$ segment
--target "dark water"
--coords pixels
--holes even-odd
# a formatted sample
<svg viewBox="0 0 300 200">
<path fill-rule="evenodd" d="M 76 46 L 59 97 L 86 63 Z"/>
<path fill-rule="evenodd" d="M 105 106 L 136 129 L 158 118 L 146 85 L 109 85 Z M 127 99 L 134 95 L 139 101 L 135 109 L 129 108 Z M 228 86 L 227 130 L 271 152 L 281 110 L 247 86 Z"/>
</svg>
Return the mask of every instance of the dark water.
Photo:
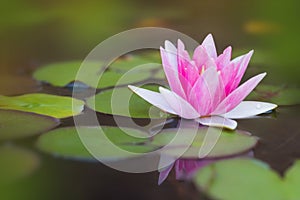
<svg viewBox="0 0 300 200">
<path fill-rule="evenodd" d="M 299 77 L 300 70 L 299 39 L 300 29 L 298 25 L 299 13 L 299 2 L 295 0 L 282 1 L 239 1 L 235 0 L 223 1 L 157 1 L 123 1 L 119 0 L 109 1 L 60 1 L 12 0 L 6 2 L 0 9 L 1 13 L 0 28 L 1 45 L 0 50 L 0 94 L 13 95 L 31 92 L 43 92 L 64 95 L 70 95 L 72 91 L 39 84 L 30 78 L 33 71 L 44 64 L 61 61 L 74 60 L 82 60 L 90 50 L 103 40 L 112 35 L 130 28 L 145 26 L 161 26 L 181 31 L 199 41 L 208 33 L 213 33 L 219 52 L 227 45 L 232 45 L 236 51 L 246 52 L 251 49 L 255 49 L 255 53 L 246 76 L 256 72 L 268 71 L 265 83 L 293 86 L 300 86 Z M 191 183 L 175 181 L 173 174 L 161 186 L 157 186 L 158 176 L 157 172 L 142 174 L 129 174 L 113 170 L 99 163 L 74 161 L 58 158 L 38 152 L 34 147 L 35 137 L 23 140 L 11 142 L 31 149 L 37 153 L 41 160 L 39 169 L 31 175 L 11 185 L 0 188 L 0 199 L 175 199 L 206 199 L 201 193 L 197 192 Z M 273 118 L 263 118 L 239 120 L 239 129 L 248 131 L 260 138 L 260 142 L 254 150 L 254 156 L 268 163 L 281 174 L 290 166 L 295 159 L 300 157 L 300 132 L 298 127 L 300 106 L 282 106 L 277 109 L 276 114 Z M 98 114 L 104 124 L 114 124 L 109 116 Z M 73 123 L 72 119 L 63 120 L 62 126 L 67 126 Z"/>
<path fill-rule="evenodd" d="M 173 172 L 161 186 L 157 186 L 158 176 L 158 172 L 154 172 L 142 174 L 131 174 L 117 171 L 97 162 L 90 162 L 74 161 L 55 157 L 47 154 L 39 153 L 41 164 L 40 168 L 30 176 L 17 182 L 12 185 L 3 188 L 2 195 L 8 199 L 17 199 L 27 197 L 24 199 L 207 199 L 204 195 L 197 191 L 190 182 L 176 181 Z M 298 114 L 300 110 L 300 106 L 286 106 L 277 109 L 275 118 L 262 118 L 243 120 L 239 120 L 239 130 L 247 130 L 260 138 L 258 146 L 254 150 L 254 157 L 262 160 L 268 163 L 274 169 L 282 174 L 292 163 L 296 159 L 300 157 L 300 132 L 297 124 L 300 118 Z M 23 141 L 19 141 L 20 144 L 36 151 L 33 146 L 35 138 L 31 138 Z M 72 125 L 72 119 L 63 121 L 62 126 Z M 104 115 L 97 116 L 103 120 Z M 106 119 L 110 118 L 106 116 Z"/>
</svg>

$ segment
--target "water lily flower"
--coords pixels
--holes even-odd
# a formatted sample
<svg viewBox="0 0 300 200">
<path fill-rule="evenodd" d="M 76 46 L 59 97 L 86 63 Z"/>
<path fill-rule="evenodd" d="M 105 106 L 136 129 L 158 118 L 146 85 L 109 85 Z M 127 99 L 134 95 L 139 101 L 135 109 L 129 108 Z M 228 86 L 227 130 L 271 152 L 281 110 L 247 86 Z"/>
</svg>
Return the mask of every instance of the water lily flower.
<svg viewBox="0 0 300 200">
<path fill-rule="evenodd" d="M 224 127 L 230 129 L 236 129 L 237 123 L 234 119 L 245 118 L 264 113 L 277 107 L 277 105 L 269 103 L 253 101 L 243 101 L 248 95 L 266 75 L 266 73 L 259 74 L 251 78 L 239 86 L 242 78 L 245 72 L 253 52 L 253 51 L 231 60 L 231 53 L 232 49 L 229 45 L 218 57 L 213 37 L 210 33 L 204 40 L 194 51 L 193 57 L 191 58 L 182 41 L 178 40 L 177 48 L 169 41 L 165 41 L 165 48 L 160 47 L 163 68 L 171 90 L 159 86 L 159 93 L 129 85 L 128 87 L 135 93 L 153 105 L 168 113 L 177 115 L 186 119 L 193 119 L 203 125 L 209 126 Z"/>
</svg>

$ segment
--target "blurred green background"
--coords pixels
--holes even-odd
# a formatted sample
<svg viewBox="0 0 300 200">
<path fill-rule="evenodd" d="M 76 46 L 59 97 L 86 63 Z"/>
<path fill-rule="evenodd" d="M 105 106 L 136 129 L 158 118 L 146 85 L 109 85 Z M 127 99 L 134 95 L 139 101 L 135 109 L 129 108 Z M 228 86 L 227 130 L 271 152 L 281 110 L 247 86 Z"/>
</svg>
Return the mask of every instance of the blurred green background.
<svg viewBox="0 0 300 200">
<path fill-rule="evenodd" d="M 300 58 L 298 54 L 300 48 L 298 36 L 300 35 L 299 18 L 299 1 L 293 0 L 278 1 L 268 0 L 241 1 L 235 0 L 204 0 L 196 1 L 188 0 L 183 2 L 178 0 L 166 1 L 154 0 L 150 1 L 132 0 L 128 1 L 116 0 L 103 0 L 99 1 L 93 0 L 85 1 L 75 0 L 71 1 L 59 0 L 46 1 L 28 0 L 11 0 L 1 2 L 0 34 L 1 38 L 0 64 L 1 80 L 0 93 L 5 94 L 24 93 L 36 87 L 34 82 L 30 80 L 30 73 L 36 68 L 43 64 L 74 59 L 83 59 L 92 48 L 105 39 L 127 29 L 146 26 L 155 26 L 171 28 L 182 32 L 201 42 L 207 33 L 213 33 L 220 53 L 228 44 L 233 46 L 235 55 L 244 53 L 252 49 L 256 50 L 250 65 L 256 67 L 258 72 L 266 70 L 269 74 L 265 81 L 271 83 L 299 86 L 298 75 L 300 71 L 298 65 Z"/>
</svg>

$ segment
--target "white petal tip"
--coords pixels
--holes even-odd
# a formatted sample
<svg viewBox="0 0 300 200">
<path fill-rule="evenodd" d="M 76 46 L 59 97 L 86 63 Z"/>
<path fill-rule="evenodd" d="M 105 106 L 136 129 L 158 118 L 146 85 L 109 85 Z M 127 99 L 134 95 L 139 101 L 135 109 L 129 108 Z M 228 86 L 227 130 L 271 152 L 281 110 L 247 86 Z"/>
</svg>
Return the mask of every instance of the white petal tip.
<svg viewBox="0 0 300 200">
<path fill-rule="evenodd" d="M 133 91 L 133 92 L 137 90 L 138 88 L 132 85 L 128 85 L 128 88 Z"/>
<path fill-rule="evenodd" d="M 235 119 L 239 119 L 252 117 L 256 115 L 262 114 L 272 110 L 276 108 L 278 106 L 275 104 L 265 102 L 253 101 L 242 101 L 241 103 L 232 110 L 228 112 L 223 115 L 222 116 L 226 118 Z"/>
<path fill-rule="evenodd" d="M 196 121 L 203 125 L 208 126 L 214 127 L 225 128 L 231 130 L 235 130 L 237 126 L 237 122 L 234 120 L 230 120 L 232 119 L 225 118 L 218 116 L 210 116 L 212 117 L 208 117 L 200 118 L 196 119 Z"/>
</svg>

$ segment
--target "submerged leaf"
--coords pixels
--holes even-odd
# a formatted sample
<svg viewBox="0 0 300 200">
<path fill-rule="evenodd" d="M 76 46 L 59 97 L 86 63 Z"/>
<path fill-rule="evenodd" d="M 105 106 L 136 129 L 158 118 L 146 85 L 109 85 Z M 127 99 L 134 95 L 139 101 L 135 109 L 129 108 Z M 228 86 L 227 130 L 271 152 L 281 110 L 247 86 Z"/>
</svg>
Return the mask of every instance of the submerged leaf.
<svg viewBox="0 0 300 200">
<path fill-rule="evenodd" d="M 57 118 L 63 118 L 68 117 L 74 115 L 80 114 L 84 106 L 84 102 L 80 100 L 69 97 L 59 96 L 47 94 L 37 93 L 27 94 L 19 96 L 7 97 L 9 96 L 0 96 L 0 109 L 16 110 L 35 113 L 50 116 Z"/>
<path fill-rule="evenodd" d="M 34 135 L 47 131 L 55 127 L 59 124 L 58 120 L 54 118 L 40 115 L 32 113 L 18 111 L 6 110 L 0 110 L 0 140 L 16 139 L 21 138 L 22 138 Z"/>
<path fill-rule="evenodd" d="M 282 87 L 278 86 L 264 85 L 259 85 L 248 97 L 247 99 L 252 100 L 256 100 L 267 101 L 280 105 L 292 105 L 299 104 L 300 102 L 300 89 L 296 88 Z"/>
<path fill-rule="evenodd" d="M 27 150 L 11 146 L 0 146 L 0 164 L 1 162 L 0 169 L 0 185 L 12 183 L 13 182 L 28 175 L 34 171 L 39 165 L 39 159 L 36 154 Z"/>
</svg>

